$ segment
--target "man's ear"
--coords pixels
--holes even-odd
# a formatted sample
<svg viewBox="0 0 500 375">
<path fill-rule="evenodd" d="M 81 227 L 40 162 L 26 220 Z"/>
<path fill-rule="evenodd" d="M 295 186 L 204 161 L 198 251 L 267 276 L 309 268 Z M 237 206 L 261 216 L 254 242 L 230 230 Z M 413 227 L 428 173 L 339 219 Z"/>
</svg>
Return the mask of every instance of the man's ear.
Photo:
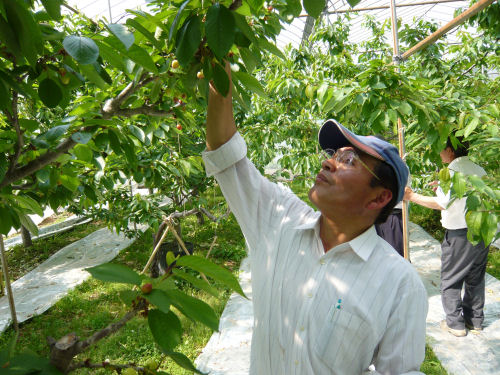
<svg viewBox="0 0 500 375">
<path fill-rule="evenodd" d="M 377 190 L 377 193 L 375 197 L 370 201 L 366 207 L 368 209 L 381 209 L 387 205 L 391 200 L 392 198 L 392 191 L 386 188 L 380 187 L 380 190 Z"/>
</svg>

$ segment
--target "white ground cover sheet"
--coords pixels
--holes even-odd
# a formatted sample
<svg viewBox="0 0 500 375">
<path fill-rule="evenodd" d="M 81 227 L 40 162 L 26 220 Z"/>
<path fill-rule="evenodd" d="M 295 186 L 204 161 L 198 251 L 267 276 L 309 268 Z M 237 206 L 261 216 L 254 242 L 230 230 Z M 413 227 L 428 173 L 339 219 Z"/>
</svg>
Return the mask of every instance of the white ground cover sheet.
<svg viewBox="0 0 500 375">
<path fill-rule="evenodd" d="M 416 224 L 410 223 L 410 254 L 412 263 L 422 278 L 429 297 L 429 310 L 427 318 L 427 339 L 439 359 L 450 375 L 475 375 L 500 374 L 500 281 L 486 274 L 486 298 L 484 330 L 478 334 L 469 333 L 466 337 L 458 338 L 440 329 L 439 323 L 445 316 L 442 308 L 439 291 L 440 275 L 440 244 Z M 250 350 L 253 320 L 250 268 L 246 258 L 241 265 L 240 283 L 249 301 L 234 293 L 229 300 L 220 320 L 220 332 L 215 332 L 196 361 L 197 367 L 202 371 L 214 375 L 247 375 L 249 371 Z"/>
<path fill-rule="evenodd" d="M 129 246 L 135 240 L 127 238 L 122 234 L 118 235 L 110 230 L 103 228 L 65 247 L 53 255 L 39 266 L 14 282 L 12 286 L 18 322 L 22 322 L 36 315 L 42 314 L 66 294 L 70 290 L 87 279 L 91 275 L 83 269 L 111 261 L 121 250 Z M 12 321 L 7 296 L 2 296 L 0 300 L 0 332 L 4 331 Z"/>
</svg>

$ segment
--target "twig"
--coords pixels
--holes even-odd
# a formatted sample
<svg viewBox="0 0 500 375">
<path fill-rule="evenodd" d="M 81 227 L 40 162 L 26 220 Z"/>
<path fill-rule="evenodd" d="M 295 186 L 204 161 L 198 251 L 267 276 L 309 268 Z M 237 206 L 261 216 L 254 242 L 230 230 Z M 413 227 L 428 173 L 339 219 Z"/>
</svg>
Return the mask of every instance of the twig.
<svg viewBox="0 0 500 375">
<path fill-rule="evenodd" d="M 155 246 L 155 247 L 149 259 L 144 268 L 141 272 L 141 274 L 144 274 L 150 266 L 154 259 L 154 258 L 159 250 L 161 245 L 163 242 L 170 228 L 171 227 L 167 226 L 164 231 L 163 234 Z"/>
<path fill-rule="evenodd" d="M 12 97 L 12 115 L 7 110 L 5 113 L 9 121 L 16 131 L 17 141 L 15 148 L 15 152 L 11 158 L 9 167 L 7 171 L 7 174 L 12 172 L 15 168 L 18 160 L 21 154 L 22 149 L 24 145 L 23 135 L 19 125 L 18 112 L 18 95 L 17 91 L 13 90 Z"/>
<path fill-rule="evenodd" d="M 208 259 L 208 257 L 209 257 L 212 250 L 215 244 L 217 239 L 217 235 L 214 235 L 214 237 L 211 245 L 210 246 L 206 256 L 206 259 Z"/>
</svg>

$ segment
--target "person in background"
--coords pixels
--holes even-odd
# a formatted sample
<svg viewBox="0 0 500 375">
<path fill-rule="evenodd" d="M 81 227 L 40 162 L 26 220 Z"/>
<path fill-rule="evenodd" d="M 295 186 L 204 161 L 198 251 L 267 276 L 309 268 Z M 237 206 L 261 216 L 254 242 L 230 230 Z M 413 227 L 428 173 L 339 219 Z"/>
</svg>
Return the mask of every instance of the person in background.
<svg viewBox="0 0 500 375">
<path fill-rule="evenodd" d="M 485 247 L 484 242 L 474 245 L 467 240 L 467 225 L 465 217 L 466 198 L 451 200 L 450 190 L 446 195 L 441 188 L 437 187 L 435 197 L 421 195 L 414 192 L 407 186 L 404 199 L 431 209 L 441 210 L 441 222 L 446 231 L 441 247 L 442 251 L 441 260 L 441 297 L 446 319 L 441 322 L 441 327 L 457 337 L 466 336 L 466 328 L 473 331 L 481 331 L 484 318 L 483 310 L 485 299 L 485 272 L 489 247 Z M 450 175 L 459 172 L 465 175 L 471 175 L 484 176 L 486 173 L 483 168 L 472 162 L 468 156 L 468 143 L 461 138 L 457 138 L 458 142 L 455 147 L 449 137 L 445 148 L 440 154 L 441 159 L 444 164 L 449 164 Z M 462 287 L 464 287 L 464 294 L 462 299 Z"/>
<path fill-rule="evenodd" d="M 247 242 L 251 267 L 254 320 L 250 362 L 250 375 L 303 375 L 418 374 L 425 355 L 425 329 L 428 304 L 426 291 L 415 269 L 376 234 L 373 223 L 384 221 L 396 202 L 403 198 L 408 172 L 395 147 L 374 137 L 356 135 L 334 120 L 327 120 L 319 131 L 319 143 L 327 155 L 309 193 L 309 199 L 318 208 L 317 212 L 289 190 L 266 179 L 246 157 L 246 143 L 238 132 L 233 115 L 231 92 L 224 98 L 211 84 L 207 114 L 207 149 L 203 154 L 207 174 L 216 178 L 226 199 L 240 226 Z"/>
</svg>

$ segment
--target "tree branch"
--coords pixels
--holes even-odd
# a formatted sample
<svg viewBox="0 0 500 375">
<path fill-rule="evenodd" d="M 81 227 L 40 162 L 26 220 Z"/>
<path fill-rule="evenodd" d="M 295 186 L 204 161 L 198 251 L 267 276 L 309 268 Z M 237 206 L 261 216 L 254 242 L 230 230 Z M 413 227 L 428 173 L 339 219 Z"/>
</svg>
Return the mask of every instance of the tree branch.
<svg viewBox="0 0 500 375">
<path fill-rule="evenodd" d="M 67 138 L 56 147 L 55 151 L 48 151 L 44 154 L 20 168 L 14 170 L 6 174 L 4 178 L 0 183 L 0 189 L 12 183 L 28 176 L 43 168 L 54 161 L 60 156 L 65 153 L 77 144 L 72 138 Z"/>
<path fill-rule="evenodd" d="M 114 333 L 120 329 L 140 311 L 147 308 L 147 303 L 143 298 L 139 303 L 135 305 L 134 309 L 128 312 L 117 322 L 110 324 L 87 339 L 82 341 L 77 337 L 75 333 L 71 333 L 64 336 L 56 341 L 53 337 L 48 337 L 47 340 L 51 349 L 50 354 L 50 360 L 51 364 L 63 372 L 68 373 L 74 367 L 71 363 L 74 357 L 96 343 L 100 340 Z M 80 365 L 75 365 L 75 369 Z"/>
<path fill-rule="evenodd" d="M 17 141 L 15 148 L 15 153 L 11 156 L 10 161 L 9 168 L 8 166 L 7 174 L 11 173 L 16 168 L 17 162 L 21 154 L 22 149 L 24 145 L 23 135 L 19 125 L 18 112 L 18 95 L 17 91 L 13 90 L 12 97 L 12 115 L 7 111 L 5 111 L 8 120 L 15 130 L 16 131 Z"/>
<path fill-rule="evenodd" d="M 77 350 L 77 354 L 82 352 L 88 347 L 93 345 L 103 338 L 104 338 L 114 333 L 124 326 L 125 324 L 135 316 L 140 309 L 137 308 L 128 312 L 117 322 L 110 324 L 103 329 L 95 333 L 95 334 L 83 341 L 79 341 L 77 345 L 76 344 Z"/>
<path fill-rule="evenodd" d="M 115 115 L 120 115 L 117 113 L 124 110 L 119 108 L 127 98 L 132 94 L 149 83 L 160 78 L 156 76 L 152 76 L 146 77 L 144 75 L 136 85 L 132 80 L 116 97 L 107 100 L 102 108 L 103 118 L 109 118 Z M 160 115 L 164 117 L 164 114 Z"/>
<path fill-rule="evenodd" d="M 109 118 L 113 116 L 113 115 L 125 117 L 129 117 L 141 114 L 149 116 L 161 117 L 165 117 L 174 114 L 175 112 L 171 110 L 167 111 L 159 110 L 153 107 L 149 106 L 141 106 L 143 107 L 134 108 L 118 109 L 111 114 L 107 114 L 102 117 Z"/>
</svg>

